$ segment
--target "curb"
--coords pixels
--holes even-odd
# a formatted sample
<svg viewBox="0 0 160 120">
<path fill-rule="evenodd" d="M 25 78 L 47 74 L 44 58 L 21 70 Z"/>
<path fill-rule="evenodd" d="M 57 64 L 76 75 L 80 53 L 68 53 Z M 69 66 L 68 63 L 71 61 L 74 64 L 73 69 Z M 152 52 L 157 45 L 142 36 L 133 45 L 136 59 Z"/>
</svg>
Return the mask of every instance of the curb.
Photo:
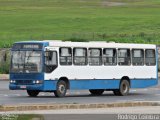
<svg viewBox="0 0 160 120">
<path fill-rule="evenodd" d="M 104 103 L 88 104 L 35 104 L 19 105 L 0 105 L 0 112 L 7 111 L 23 111 L 40 110 L 52 110 L 69 109 L 83 109 L 100 108 L 106 108 L 123 107 L 128 107 L 145 106 L 160 106 L 160 102 L 151 102 L 143 101 L 145 102 L 139 101 L 141 102 L 131 102 L 115 103 Z"/>
</svg>

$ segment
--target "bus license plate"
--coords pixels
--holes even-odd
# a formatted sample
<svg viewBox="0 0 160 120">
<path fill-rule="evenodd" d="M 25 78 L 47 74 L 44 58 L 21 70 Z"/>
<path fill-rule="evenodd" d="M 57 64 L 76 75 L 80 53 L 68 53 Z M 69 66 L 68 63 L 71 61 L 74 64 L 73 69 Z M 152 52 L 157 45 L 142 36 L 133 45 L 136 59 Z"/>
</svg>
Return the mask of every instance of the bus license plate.
<svg viewBox="0 0 160 120">
<path fill-rule="evenodd" d="M 27 87 L 25 86 L 20 86 L 20 88 L 25 89 Z"/>
</svg>

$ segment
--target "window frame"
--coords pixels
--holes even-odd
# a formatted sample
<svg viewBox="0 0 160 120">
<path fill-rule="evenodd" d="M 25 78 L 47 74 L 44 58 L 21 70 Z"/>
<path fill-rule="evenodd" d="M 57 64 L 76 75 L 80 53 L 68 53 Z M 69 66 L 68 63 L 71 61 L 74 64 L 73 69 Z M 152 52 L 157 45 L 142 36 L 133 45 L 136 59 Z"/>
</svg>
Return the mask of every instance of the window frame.
<svg viewBox="0 0 160 120">
<path fill-rule="evenodd" d="M 133 66 L 144 66 L 145 64 L 145 50 L 144 49 L 134 48 L 131 50 L 131 57 L 132 61 L 131 61 Z M 142 50 L 143 52 L 143 60 L 143 64 L 139 65 L 134 65 L 133 62 L 133 58 L 142 58 L 142 57 L 133 57 L 134 54 L 133 53 L 134 50 Z"/>
<path fill-rule="evenodd" d="M 103 65 L 103 61 L 102 56 L 103 56 L 102 52 L 102 48 L 88 48 L 88 62 L 89 66 L 102 66 Z M 100 50 L 100 56 L 99 57 L 97 56 L 89 56 L 89 51 L 92 49 L 96 49 Z M 94 58 L 99 58 L 100 62 L 100 64 L 99 65 L 93 64 L 94 65 L 90 64 L 89 59 L 93 57 Z"/>
<path fill-rule="evenodd" d="M 117 64 L 120 66 L 131 66 L 132 61 L 131 60 L 131 49 L 129 48 L 118 48 L 117 51 L 118 51 L 117 54 L 118 52 L 117 57 Z M 119 57 L 119 50 L 129 50 L 129 57 Z M 129 58 L 130 62 L 127 63 L 129 64 L 123 64 L 125 65 L 121 64 L 120 65 L 119 58 Z"/>
<path fill-rule="evenodd" d="M 117 49 L 115 48 L 103 48 L 103 56 L 102 57 L 103 61 L 103 65 L 106 66 L 117 66 L 118 62 L 117 59 L 118 61 Z M 104 54 L 105 56 L 104 51 L 105 50 L 108 49 L 110 49 L 115 50 L 116 54 L 115 57 L 105 57 Z M 104 58 L 115 58 L 116 61 L 115 64 L 111 65 L 108 65 L 104 64 Z M 112 61 L 112 63 L 113 63 L 113 62 Z"/>
<path fill-rule="evenodd" d="M 73 52 L 71 47 L 60 47 L 59 50 L 59 64 L 63 66 L 72 66 L 73 62 Z M 61 49 L 63 48 L 67 48 L 71 50 L 71 56 L 61 56 L 61 51 L 62 53 Z M 66 58 L 71 57 L 71 64 L 61 64 L 61 57 L 65 57 Z"/>
<path fill-rule="evenodd" d="M 73 65 L 78 66 L 87 66 L 88 64 L 88 49 L 85 47 L 74 47 L 73 50 Z M 74 56 L 75 52 L 75 49 L 85 49 L 86 53 L 85 52 L 85 56 Z M 84 65 L 82 64 L 76 64 L 75 61 L 75 57 L 84 57 L 85 59 L 85 64 Z"/>
<path fill-rule="evenodd" d="M 148 66 L 156 66 L 157 63 L 156 62 L 156 50 L 154 49 L 145 49 L 145 65 Z M 154 54 L 155 56 L 153 57 L 147 57 L 150 58 L 154 58 L 155 62 L 155 64 L 154 65 L 150 65 L 146 64 L 146 51 L 148 50 L 154 50 Z"/>
</svg>

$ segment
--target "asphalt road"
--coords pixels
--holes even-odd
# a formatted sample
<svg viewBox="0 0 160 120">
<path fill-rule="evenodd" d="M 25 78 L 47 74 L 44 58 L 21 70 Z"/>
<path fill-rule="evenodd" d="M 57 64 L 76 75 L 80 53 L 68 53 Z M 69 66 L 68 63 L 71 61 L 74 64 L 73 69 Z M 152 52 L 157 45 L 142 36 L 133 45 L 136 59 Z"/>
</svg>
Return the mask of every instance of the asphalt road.
<svg viewBox="0 0 160 120">
<path fill-rule="evenodd" d="M 56 98 L 53 93 L 40 93 L 38 97 L 34 98 L 28 97 L 28 96 L 25 90 L 16 90 L 12 91 L 8 89 L 8 81 L 0 81 L 0 105 L 11 104 L 22 104 L 37 103 L 35 104 L 44 103 L 103 103 L 116 102 L 120 102 L 139 101 L 160 101 L 160 86 L 152 87 L 153 88 L 137 89 L 131 89 L 130 94 L 127 96 L 115 96 L 111 91 L 107 91 L 101 96 L 91 96 L 89 92 L 89 91 L 84 90 L 82 91 L 68 91 L 66 97 L 62 98 Z"/>
</svg>

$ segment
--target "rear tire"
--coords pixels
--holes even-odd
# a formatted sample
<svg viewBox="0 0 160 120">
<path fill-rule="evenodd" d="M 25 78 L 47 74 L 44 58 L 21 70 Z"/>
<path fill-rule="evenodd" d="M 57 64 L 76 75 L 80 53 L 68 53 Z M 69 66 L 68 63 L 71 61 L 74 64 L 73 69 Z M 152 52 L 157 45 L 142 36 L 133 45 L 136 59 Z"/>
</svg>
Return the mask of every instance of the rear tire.
<svg viewBox="0 0 160 120">
<path fill-rule="evenodd" d="M 88 91 L 92 94 L 90 95 L 102 95 L 104 91 L 103 89 L 91 89 Z"/>
<path fill-rule="evenodd" d="M 31 97 L 37 97 L 37 96 L 39 93 L 39 91 L 33 90 L 27 90 L 27 94 Z"/>
<path fill-rule="evenodd" d="M 128 81 L 129 80 L 122 80 L 120 84 L 120 88 L 115 90 L 113 90 L 113 93 L 118 96 L 124 96 L 128 95 L 130 87 L 130 85 Z"/>
<path fill-rule="evenodd" d="M 58 97 L 64 97 L 66 95 L 67 89 L 67 85 L 65 81 L 61 80 L 59 81 L 58 81 L 56 89 L 54 92 L 55 96 Z"/>
</svg>

